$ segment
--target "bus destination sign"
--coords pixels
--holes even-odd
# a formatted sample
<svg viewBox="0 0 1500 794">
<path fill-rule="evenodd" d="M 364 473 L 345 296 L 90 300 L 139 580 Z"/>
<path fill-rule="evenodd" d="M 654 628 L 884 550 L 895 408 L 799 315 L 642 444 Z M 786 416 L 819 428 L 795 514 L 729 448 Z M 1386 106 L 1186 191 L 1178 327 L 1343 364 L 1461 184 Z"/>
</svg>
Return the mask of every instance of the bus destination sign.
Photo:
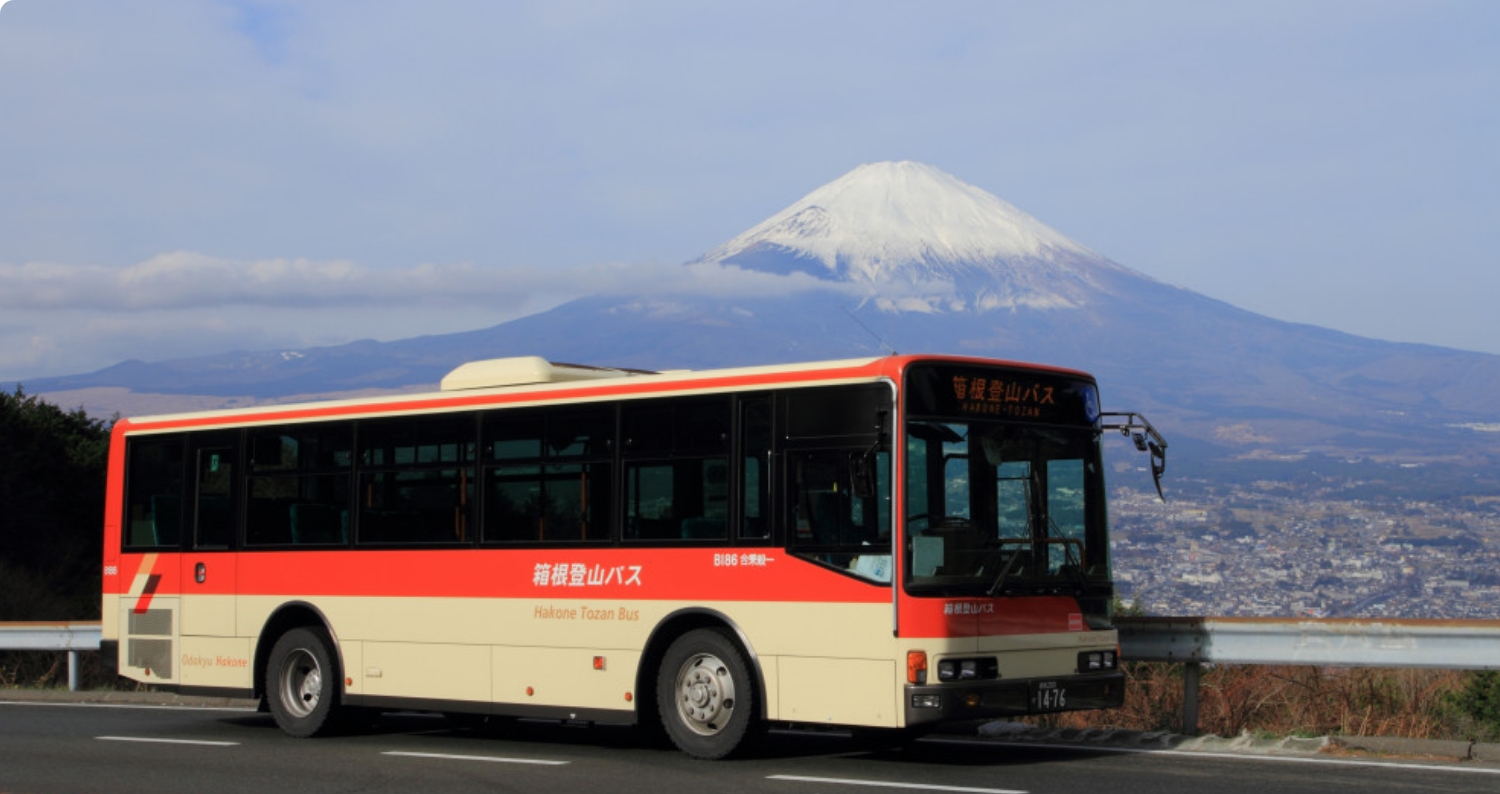
<svg viewBox="0 0 1500 794">
<path fill-rule="evenodd" d="M 985 418 L 1067 424 L 1093 424 L 1099 419 L 1099 404 L 1096 387 L 1087 380 L 1045 373 L 959 365 L 913 366 L 907 375 L 909 400 L 908 411 L 911 416 L 931 416 Z"/>
</svg>

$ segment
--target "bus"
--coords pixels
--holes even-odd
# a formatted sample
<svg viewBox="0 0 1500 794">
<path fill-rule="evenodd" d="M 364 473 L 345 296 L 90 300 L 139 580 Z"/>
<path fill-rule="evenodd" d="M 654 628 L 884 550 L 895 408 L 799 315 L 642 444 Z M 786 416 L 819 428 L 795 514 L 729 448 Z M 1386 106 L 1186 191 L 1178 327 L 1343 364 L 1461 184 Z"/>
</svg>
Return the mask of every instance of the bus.
<svg viewBox="0 0 1500 794">
<path fill-rule="evenodd" d="M 635 724 L 665 735 L 692 757 L 718 758 L 737 751 L 769 724 L 839 726 L 872 735 L 910 736 L 947 722 L 1120 706 L 1124 694 L 1112 600 L 1102 436 L 1117 429 L 1149 453 L 1159 491 L 1167 442 L 1138 414 L 1103 414 L 1095 379 L 1080 371 L 962 357 L 896 355 L 859 360 L 662 373 L 563 364 L 527 357 L 465 363 L 429 393 L 122 419 L 113 425 L 107 482 L 102 605 L 103 650 L 123 677 L 173 692 L 260 699 L 286 734 L 322 735 L 386 709 L 434 711 L 461 717 Z"/>
</svg>

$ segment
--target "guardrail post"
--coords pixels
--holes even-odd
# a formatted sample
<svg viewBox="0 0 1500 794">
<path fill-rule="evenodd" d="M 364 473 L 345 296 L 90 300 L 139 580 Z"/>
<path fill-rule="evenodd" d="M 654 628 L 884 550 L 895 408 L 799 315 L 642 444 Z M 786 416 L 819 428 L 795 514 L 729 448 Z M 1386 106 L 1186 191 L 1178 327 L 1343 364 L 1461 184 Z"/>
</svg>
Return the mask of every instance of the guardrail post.
<svg viewBox="0 0 1500 794">
<path fill-rule="evenodd" d="M 79 652 L 75 650 L 68 652 L 68 683 L 70 691 L 77 691 L 79 687 Z"/>
<path fill-rule="evenodd" d="M 1186 662 L 1184 666 L 1184 691 L 1182 725 L 1182 732 L 1187 735 L 1194 735 L 1198 734 L 1199 710 L 1199 690 L 1201 671 L 1201 665 L 1197 662 Z"/>
</svg>

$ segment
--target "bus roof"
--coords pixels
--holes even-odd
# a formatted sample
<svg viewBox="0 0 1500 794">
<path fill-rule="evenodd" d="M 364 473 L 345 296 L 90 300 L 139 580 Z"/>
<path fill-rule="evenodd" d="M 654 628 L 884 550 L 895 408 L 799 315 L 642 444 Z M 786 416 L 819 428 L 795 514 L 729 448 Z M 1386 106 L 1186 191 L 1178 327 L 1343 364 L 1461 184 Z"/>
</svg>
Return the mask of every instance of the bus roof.
<svg viewBox="0 0 1500 794">
<path fill-rule="evenodd" d="M 887 359 L 870 358 L 706 370 L 680 370 L 657 372 L 553 363 L 537 356 L 465 363 L 446 375 L 438 391 L 399 393 L 338 400 L 263 405 L 196 412 L 140 416 L 122 419 L 118 424 L 131 431 L 288 422 L 426 411 L 456 410 L 513 403 L 639 395 L 657 392 L 710 391 L 799 381 L 874 378 L 887 371 L 887 367 L 871 367 Z"/>
<path fill-rule="evenodd" d="M 1087 373 L 1034 364 L 956 356 L 896 355 L 891 356 L 704 370 L 652 371 L 557 363 L 538 357 L 518 357 L 472 362 L 459 366 L 443 378 L 439 391 L 382 395 L 330 401 L 277 404 L 199 412 L 134 417 L 120 420 L 116 432 L 140 432 L 308 421 L 433 411 L 452 411 L 518 403 L 603 399 L 663 393 L 701 393 L 828 381 L 847 382 L 897 376 L 909 362 L 919 360 L 951 361 L 1038 369 L 1089 378 Z"/>
</svg>

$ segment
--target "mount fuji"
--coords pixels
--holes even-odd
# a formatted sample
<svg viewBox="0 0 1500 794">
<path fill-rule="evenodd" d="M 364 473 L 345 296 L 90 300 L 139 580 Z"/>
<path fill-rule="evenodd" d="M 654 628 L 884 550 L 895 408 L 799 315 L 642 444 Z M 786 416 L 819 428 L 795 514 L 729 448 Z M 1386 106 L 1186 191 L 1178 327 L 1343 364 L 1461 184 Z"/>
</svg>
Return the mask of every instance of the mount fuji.
<svg viewBox="0 0 1500 794">
<path fill-rule="evenodd" d="M 635 294 L 586 296 L 540 313 L 474 332 L 300 350 L 234 354 L 154 363 L 127 362 L 92 374 L 28 382 L 27 391 L 78 404 L 78 390 L 109 388 L 153 395 L 165 406 L 220 404 L 434 385 L 444 373 L 466 360 L 536 354 L 554 360 L 653 369 L 702 368 L 915 352 L 944 352 L 1047 363 L 1089 370 L 1099 376 L 1108 408 L 1146 410 L 1172 440 L 1189 439 L 1214 459 L 1289 459 L 1317 455 L 1425 462 L 1494 463 L 1500 456 L 1493 427 L 1500 412 L 1500 356 L 1371 340 L 1316 327 L 1277 321 L 1150 278 L 1085 247 L 993 195 L 930 166 L 908 162 L 864 164 L 684 266 L 681 280 L 645 285 Z"/>
<path fill-rule="evenodd" d="M 934 168 L 915 162 L 866 164 L 818 190 L 698 260 L 778 274 L 802 272 L 821 279 L 846 282 L 863 289 L 880 310 L 888 312 L 932 312 L 1027 308 L 1077 308 L 1096 301 L 1111 277 L 1130 273 L 994 196 Z"/>
</svg>

